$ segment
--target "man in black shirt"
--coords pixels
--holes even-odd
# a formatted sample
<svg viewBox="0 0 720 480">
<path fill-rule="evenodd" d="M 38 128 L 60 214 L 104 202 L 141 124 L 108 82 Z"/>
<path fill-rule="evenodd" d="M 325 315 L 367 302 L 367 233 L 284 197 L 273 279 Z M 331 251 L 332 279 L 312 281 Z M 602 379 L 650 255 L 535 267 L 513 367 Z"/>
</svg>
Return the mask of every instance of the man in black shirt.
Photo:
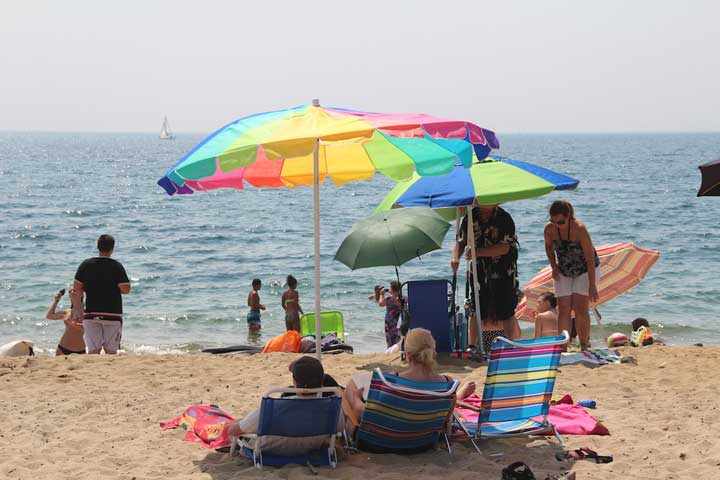
<svg viewBox="0 0 720 480">
<path fill-rule="evenodd" d="M 99 252 L 97 257 L 90 258 L 82 262 L 75 274 L 72 318 L 77 321 L 82 320 L 84 328 L 84 340 L 89 354 L 99 354 L 103 348 L 106 354 L 116 354 L 120 346 L 122 327 L 122 295 L 130 293 L 131 286 L 123 265 L 111 258 L 114 249 L 115 241 L 111 235 L 103 234 L 98 238 L 97 247 Z M 83 305 L 83 292 L 85 296 L 85 301 Z"/>
<path fill-rule="evenodd" d="M 475 260 L 478 278 L 480 307 L 482 323 L 482 337 L 484 349 L 487 353 L 494 337 L 501 335 L 511 338 L 518 336 L 514 312 L 518 302 L 517 291 L 517 269 L 518 245 L 514 221 L 508 213 L 497 205 L 473 207 L 473 230 L 477 257 Z M 468 258 L 472 260 L 470 246 L 467 240 L 468 218 L 466 214 L 462 221 L 451 262 L 452 269 L 456 273 L 461 255 L 468 249 Z M 470 275 L 471 290 L 470 297 L 472 318 L 469 324 L 468 342 L 477 342 L 477 324 L 475 320 L 475 308 L 474 283 Z"/>
</svg>

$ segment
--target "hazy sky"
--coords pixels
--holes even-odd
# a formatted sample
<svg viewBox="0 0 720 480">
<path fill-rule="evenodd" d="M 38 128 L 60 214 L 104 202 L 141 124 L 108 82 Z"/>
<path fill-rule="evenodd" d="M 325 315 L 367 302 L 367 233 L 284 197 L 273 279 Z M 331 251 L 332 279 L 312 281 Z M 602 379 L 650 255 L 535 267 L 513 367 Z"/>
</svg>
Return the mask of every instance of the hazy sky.
<svg viewBox="0 0 720 480">
<path fill-rule="evenodd" d="M 420 112 L 468 120 L 499 132 L 720 131 L 720 35 L 718 31 L 720 1 L 559 1 L 322 1 L 177 1 L 125 0 L 119 2 L 3 0 L 0 4 L 0 130 L 157 131 L 166 113 L 175 131 L 209 132 L 231 120 L 253 113 L 308 103 L 315 96 L 325 105 L 386 112 Z"/>
</svg>

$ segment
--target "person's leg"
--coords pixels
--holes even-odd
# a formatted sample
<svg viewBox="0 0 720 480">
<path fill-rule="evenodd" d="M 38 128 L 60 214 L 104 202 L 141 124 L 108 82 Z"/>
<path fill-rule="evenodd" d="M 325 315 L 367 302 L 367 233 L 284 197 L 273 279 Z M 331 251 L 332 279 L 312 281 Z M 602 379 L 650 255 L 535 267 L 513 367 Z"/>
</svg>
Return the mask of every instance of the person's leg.
<svg viewBox="0 0 720 480">
<path fill-rule="evenodd" d="M 88 319 L 84 319 L 83 324 L 84 330 L 83 337 L 87 350 L 87 354 L 100 354 L 103 342 L 103 332 L 101 322 L 100 320 Z"/>
<path fill-rule="evenodd" d="M 476 318 L 473 314 L 473 316 L 469 317 L 468 324 L 468 331 L 467 344 L 472 345 L 479 346 L 478 339 L 478 323 Z"/>
<path fill-rule="evenodd" d="M 347 383 L 345 391 L 343 393 L 343 398 L 346 402 L 355 418 L 359 422 L 364 411 L 365 405 L 363 401 L 363 393 L 356 385 L 353 380 Z"/>
<path fill-rule="evenodd" d="M 461 387 L 457 391 L 456 396 L 458 400 L 462 400 L 472 395 L 476 390 L 476 383 L 471 381 L 472 382 L 463 383 Z"/>
<path fill-rule="evenodd" d="M 122 323 L 117 321 L 105 321 L 103 327 L 103 346 L 106 354 L 116 354 L 120 348 L 122 327 Z"/>
<path fill-rule="evenodd" d="M 589 296 L 575 293 L 571 296 L 572 308 L 574 310 L 579 343 L 582 351 L 586 351 L 589 347 L 590 341 L 590 325 L 589 302 Z"/>
</svg>

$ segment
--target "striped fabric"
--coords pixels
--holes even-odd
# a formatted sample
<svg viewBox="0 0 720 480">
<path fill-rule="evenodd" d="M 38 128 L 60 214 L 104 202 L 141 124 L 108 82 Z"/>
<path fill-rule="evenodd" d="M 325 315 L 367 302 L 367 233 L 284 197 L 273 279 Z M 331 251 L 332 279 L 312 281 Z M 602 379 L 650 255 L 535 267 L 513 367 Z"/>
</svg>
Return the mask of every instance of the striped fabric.
<svg viewBox="0 0 720 480">
<path fill-rule="evenodd" d="M 356 440 L 360 449 L 371 451 L 394 452 L 418 451 L 433 447 L 446 427 L 448 418 L 454 408 L 455 400 L 453 382 L 426 383 L 413 382 L 394 375 L 384 375 L 388 383 L 410 388 L 438 392 L 453 392 L 446 395 L 434 396 L 408 392 L 395 389 L 383 382 L 378 373 L 374 371 L 364 412 L 357 430 Z"/>
<path fill-rule="evenodd" d="M 478 420 L 481 437 L 487 437 L 526 433 L 548 430 L 549 424 L 533 421 L 532 417 L 547 415 L 554 387 L 564 336 L 525 340 L 518 340 L 513 342 L 521 346 L 513 346 L 498 337 L 492 346 L 482 401 L 482 408 Z"/>
</svg>

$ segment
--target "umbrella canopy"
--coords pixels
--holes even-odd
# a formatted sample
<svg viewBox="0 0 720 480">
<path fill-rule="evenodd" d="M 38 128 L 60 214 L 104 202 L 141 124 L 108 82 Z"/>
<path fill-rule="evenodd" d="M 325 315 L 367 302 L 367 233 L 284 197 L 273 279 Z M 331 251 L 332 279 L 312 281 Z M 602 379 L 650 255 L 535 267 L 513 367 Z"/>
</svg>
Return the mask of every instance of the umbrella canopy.
<svg viewBox="0 0 720 480">
<path fill-rule="evenodd" d="M 385 114 L 321 107 L 317 99 L 312 104 L 248 116 L 226 125 L 205 139 L 168 170 L 157 182 L 170 195 L 227 187 L 242 189 L 246 183 L 258 187 L 293 187 L 304 185 L 313 185 L 314 235 L 314 270 L 316 326 L 316 352 L 320 358 L 320 213 L 319 186 L 328 175 L 336 185 L 372 178 L 377 172 L 396 180 L 406 180 L 415 172 L 421 175 L 443 175 L 449 173 L 457 163 L 470 166 L 473 155 L 482 158 L 499 145 L 494 133 L 469 122 L 444 119 L 423 114 Z"/>
<path fill-rule="evenodd" d="M 499 144 L 494 133 L 469 122 L 443 119 L 423 114 L 383 114 L 308 105 L 254 115 L 232 122 L 211 135 L 178 161 L 158 182 L 169 194 L 183 194 L 226 187 L 242 189 L 245 183 L 258 187 L 295 187 L 301 185 L 313 185 L 313 158 L 317 141 L 319 183 L 329 176 L 336 185 L 372 178 L 376 171 L 397 181 L 409 179 L 415 171 L 419 176 L 448 174 L 459 163 L 470 166 L 473 154 L 482 159 Z"/>
<path fill-rule="evenodd" d="M 451 225 L 431 209 L 422 207 L 410 208 L 377 213 L 354 224 L 351 230 L 338 249 L 334 259 L 354 269 L 382 266 L 399 266 L 414 258 L 441 248 L 445 235 Z"/>
<path fill-rule="evenodd" d="M 702 175 L 702 183 L 697 195 L 698 197 L 703 196 L 720 196 L 720 159 L 704 164 L 699 167 Z"/>
<path fill-rule="evenodd" d="M 605 303 L 630 290 L 642 280 L 648 271 L 659 258 L 659 251 L 641 248 L 629 242 L 599 246 L 597 252 L 600 259 L 600 281 L 597 286 L 599 299 L 595 306 Z M 533 321 L 532 312 L 536 309 L 538 296 L 545 292 L 553 292 L 552 270 L 548 265 L 536 275 L 525 287 L 525 297 L 516 310 L 516 319 L 528 321 Z"/>
<path fill-rule="evenodd" d="M 441 212 L 446 219 L 455 218 L 455 207 L 471 205 L 475 202 L 481 205 L 496 204 L 542 196 L 554 190 L 565 190 L 577 188 L 579 181 L 536 165 L 499 156 L 493 155 L 481 161 L 473 163 L 470 169 L 457 165 L 449 175 L 438 177 L 422 177 L 416 174 L 411 179 L 398 183 L 377 207 L 376 211 L 384 211 L 394 207 L 427 206 L 433 208 L 452 207 Z"/>
</svg>

